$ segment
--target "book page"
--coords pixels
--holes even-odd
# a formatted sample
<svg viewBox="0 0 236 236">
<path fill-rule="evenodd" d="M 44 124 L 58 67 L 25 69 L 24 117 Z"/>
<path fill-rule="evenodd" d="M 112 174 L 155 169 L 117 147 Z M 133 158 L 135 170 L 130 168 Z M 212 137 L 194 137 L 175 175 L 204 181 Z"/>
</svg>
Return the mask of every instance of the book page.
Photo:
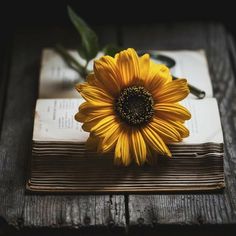
<svg viewBox="0 0 236 236">
<path fill-rule="evenodd" d="M 57 52 L 52 49 L 44 49 L 42 55 L 41 69 L 40 73 L 39 92 L 39 98 L 79 98 L 80 94 L 76 91 L 74 87 L 77 82 L 82 82 L 83 80 L 78 73 L 74 70 L 68 67 L 61 57 Z M 176 64 L 171 70 L 172 74 L 177 77 L 183 78 L 187 78 L 189 84 L 193 85 L 198 88 L 206 92 L 206 97 L 212 97 L 213 95 L 211 81 L 209 74 L 207 62 L 204 50 L 191 51 L 187 50 L 182 50 L 180 51 L 153 51 L 170 57 L 175 60 Z M 79 55 L 76 51 L 70 50 L 68 52 L 72 55 L 84 66 L 85 62 Z M 93 60 L 88 64 L 88 69 L 91 70 L 93 69 Z M 102 56 L 102 53 L 99 53 L 96 59 Z M 188 98 L 195 98 L 191 93 Z M 162 63 L 159 61 L 153 60 L 158 63 Z"/>
<path fill-rule="evenodd" d="M 175 60 L 176 64 L 172 69 L 171 67 L 171 71 L 173 75 L 179 78 L 186 78 L 188 81 L 188 83 L 200 89 L 201 90 L 205 91 L 206 95 L 206 97 L 213 97 L 213 93 L 211 80 L 208 68 L 208 65 L 206 57 L 205 52 L 204 50 L 198 50 L 194 51 L 186 50 L 181 50 L 177 51 L 159 51 L 160 54 L 165 55 Z M 188 98 L 195 98 L 195 96 L 190 94 Z"/>
<path fill-rule="evenodd" d="M 187 108 L 191 112 L 192 118 L 185 122 L 186 127 L 190 130 L 190 136 L 184 139 L 180 144 L 198 144 L 210 142 L 215 143 L 223 143 L 223 136 L 221 124 L 219 111 L 217 101 L 215 98 L 207 98 L 198 100 L 192 99 L 185 99 L 180 103 Z"/>
<path fill-rule="evenodd" d="M 40 74 L 39 85 L 39 98 L 78 98 L 82 96 L 76 91 L 75 86 L 78 82 L 83 82 L 84 80 L 76 71 L 71 68 L 67 66 L 63 59 L 55 50 L 51 49 L 44 49 L 42 53 L 42 57 Z M 74 50 L 67 50 L 81 65 L 85 65 L 85 60 L 81 58 L 79 54 Z M 88 70 L 93 70 L 93 61 L 90 61 L 88 65 Z M 96 58 L 101 57 L 102 53 L 99 53 Z"/>
<path fill-rule="evenodd" d="M 79 105 L 85 100 L 81 99 L 38 99 L 36 107 L 35 120 L 33 138 L 34 141 L 69 141 L 82 143 L 86 141 L 89 135 L 89 133 L 82 131 L 81 124 L 74 119 L 74 116 L 78 110 Z M 199 144 L 208 142 L 223 143 L 223 136 L 222 132 L 219 112 L 216 99 L 212 98 L 206 98 L 201 100 L 187 99 L 181 102 L 185 107 L 189 109 L 192 115 L 191 119 L 185 123 L 190 131 L 190 136 L 184 139 L 180 144 Z"/>
<path fill-rule="evenodd" d="M 82 99 L 38 99 L 36 105 L 33 136 L 33 141 L 65 141 L 80 142 L 84 143 L 87 139 L 89 135 L 89 133 L 83 131 L 81 127 L 82 124 L 76 121 L 74 117 L 78 110 L 79 105 L 85 101 Z"/>
</svg>

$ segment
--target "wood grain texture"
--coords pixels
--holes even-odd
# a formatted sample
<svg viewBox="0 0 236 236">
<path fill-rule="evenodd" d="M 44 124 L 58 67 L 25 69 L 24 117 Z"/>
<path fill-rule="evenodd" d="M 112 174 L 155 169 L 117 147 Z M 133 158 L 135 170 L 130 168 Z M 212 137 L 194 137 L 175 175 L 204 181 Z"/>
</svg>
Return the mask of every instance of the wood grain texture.
<svg viewBox="0 0 236 236">
<path fill-rule="evenodd" d="M 6 224 L 19 228 L 29 227 L 38 229 L 43 227 L 56 228 L 73 228 L 88 232 L 94 229 L 102 233 L 106 231 L 123 232 L 127 226 L 131 232 L 138 232 L 142 234 L 143 230 L 149 229 L 155 233 L 161 226 L 170 226 L 211 225 L 232 225 L 236 223 L 236 171 L 236 117 L 236 100 L 234 76 L 232 69 L 232 63 L 236 66 L 236 61 L 230 61 L 227 34 L 221 25 L 200 24 L 174 24 L 133 27 L 125 27 L 117 39 L 126 47 L 130 46 L 140 49 L 195 49 L 204 48 L 206 51 L 215 94 L 219 102 L 222 122 L 225 138 L 225 161 L 224 159 L 226 187 L 224 193 L 204 194 L 176 194 L 130 195 L 125 197 L 121 195 L 30 195 L 25 193 L 25 185 L 27 166 L 31 145 L 33 113 L 38 90 L 37 86 L 41 49 L 50 46 L 59 41 L 66 46 L 73 45 L 77 40 L 75 33 L 70 39 L 67 33 L 59 29 L 55 31 L 26 33 L 21 31 L 15 41 L 9 78 L 9 86 L 7 92 L 5 112 L 3 118 L 0 148 L 0 227 Z M 108 42 L 118 36 L 115 31 L 107 29 L 98 29 L 104 41 Z M 175 233 L 175 228 L 171 230 L 164 231 Z"/>
<path fill-rule="evenodd" d="M 228 44 L 227 43 L 227 33 L 221 25 L 215 24 L 199 24 L 168 25 L 161 25 L 145 26 L 137 28 L 127 27 L 123 28 L 123 42 L 125 47 L 131 46 L 140 49 L 200 49 L 202 48 L 206 50 L 210 72 L 213 84 L 214 94 L 218 101 L 220 110 L 225 142 L 225 155 L 224 164 L 226 187 L 223 193 L 215 194 L 187 194 L 147 195 L 130 195 L 128 204 L 129 208 L 129 217 L 130 229 L 135 231 L 149 227 L 158 227 L 158 225 L 197 225 L 236 224 L 236 181 L 235 183 L 236 175 L 235 171 L 236 167 L 235 157 L 236 159 L 236 129 L 235 125 L 236 111 L 235 77 L 233 73 L 230 61 Z"/>
<path fill-rule="evenodd" d="M 0 40 L 0 131 L 1 133 L 2 121 L 3 115 L 5 107 L 5 97 L 7 88 L 9 72 L 10 68 L 11 60 L 11 50 L 12 42 L 11 38 L 10 33 L 3 33 Z"/>
<path fill-rule="evenodd" d="M 28 33 L 23 31 L 18 33 L 14 43 L 11 68 L 9 76 L 9 84 L 7 93 L 5 110 L 1 135 L 0 154 L 0 222 L 4 222 L 16 228 L 31 227 L 54 227 L 52 228 L 65 227 L 77 228 L 86 231 L 90 231 L 95 228 L 103 232 L 111 231 L 125 231 L 125 211 L 124 196 L 120 195 L 112 196 L 114 195 L 85 195 L 81 196 L 75 195 L 28 195 L 25 190 L 27 167 L 31 151 L 31 146 L 32 132 L 35 103 L 37 96 L 40 60 L 42 48 L 53 46 L 59 41 L 64 45 L 68 46 L 75 45 L 78 37 L 72 38 L 68 37 L 69 33 L 58 30 L 43 32 L 42 30 Z M 100 28 L 98 34 L 106 34 L 108 40 L 114 39 L 113 30 Z"/>
</svg>

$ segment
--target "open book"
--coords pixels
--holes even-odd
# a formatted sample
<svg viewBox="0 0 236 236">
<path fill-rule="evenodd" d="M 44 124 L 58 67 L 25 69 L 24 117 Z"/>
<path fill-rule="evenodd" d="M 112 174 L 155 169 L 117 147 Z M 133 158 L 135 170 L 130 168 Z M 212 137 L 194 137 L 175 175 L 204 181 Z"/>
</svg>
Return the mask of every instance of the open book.
<svg viewBox="0 0 236 236">
<path fill-rule="evenodd" d="M 188 77 L 188 82 L 206 92 L 206 99 L 196 99 L 192 94 L 181 103 L 190 110 L 193 118 L 185 123 L 190 131 L 190 136 L 179 143 L 168 145 L 174 158 L 168 159 L 160 159 L 157 166 L 152 167 L 148 166 L 141 167 L 131 166 L 127 168 L 113 166 L 113 154 L 103 155 L 86 150 L 85 143 L 89 134 L 83 131 L 80 123 L 74 120 L 74 116 L 83 100 L 73 88 L 75 82 L 81 79 L 72 69 L 68 68 L 58 54 L 52 50 L 46 48 L 43 52 L 39 91 L 40 98 L 37 100 L 33 134 L 31 168 L 27 188 L 33 191 L 105 192 L 143 192 L 205 190 L 216 190 L 224 187 L 223 158 L 224 154 L 223 145 L 223 137 L 217 101 L 212 95 L 212 87 L 204 51 L 166 51 L 160 52 L 175 59 L 176 65 L 171 72 L 177 77 Z M 70 52 L 75 55 L 75 51 Z"/>
</svg>

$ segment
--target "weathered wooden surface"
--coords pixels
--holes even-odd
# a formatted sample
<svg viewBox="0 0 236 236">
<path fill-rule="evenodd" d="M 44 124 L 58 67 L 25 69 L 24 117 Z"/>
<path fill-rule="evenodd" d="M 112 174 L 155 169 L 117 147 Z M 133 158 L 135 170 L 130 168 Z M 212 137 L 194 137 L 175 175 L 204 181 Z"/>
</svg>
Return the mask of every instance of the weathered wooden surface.
<svg viewBox="0 0 236 236">
<path fill-rule="evenodd" d="M 25 193 L 27 166 L 30 157 L 34 109 L 38 88 L 39 67 L 42 47 L 54 46 L 60 40 L 64 45 L 63 38 L 67 40 L 68 45 L 74 45 L 76 38 L 72 39 L 68 44 L 68 37 L 66 33 L 57 31 L 51 32 L 43 32 L 45 33 L 32 32 L 34 33 L 19 32 L 15 39 L 11 63 L 5 109 L 3 120 L 1 137 L 0 152 L 0 227 L 7 224 L 16 228 L 31 227 L 71 227 L 78 228 L 82 230 L 89 231 L 97 227 L 101 232 L 114 231 L 125 231 L 125 211 L 124 196 L 120 195 L 62 195 L 29 195 Z M 107 29 L 103 31 L 99 29 L 100 34 L 106 34 L 108 40 L 114 39 L 113 31 Z"/>
<path fill-rule="evenodd" d="M 174 49 L 198 49 L 202 48 L 206 50 L 213 86 L 215 96 L 219 103 L 221 117 L 225 140 L 225 158 L 224 162 L 226 187 L 223 193 L 213 194 L 198 194 L 144 195 L 130 195 L 128 204 L 129 206 L 129 222 L 131 230 L 135 230 L 147 227 L 157 227 L 161 224 L 167 225 L 172 224 L 176 225 L 229 224 L 236 224 L 236 184 L 235 179 L 236 175 L 235 171 L 236 167 L 235 157 L 236 159 L 236 129 L 235 125 L 236 109 L 236 97 L 234 81 L 235 78 L 231 66 L 229 54 L 229 46 L 227 40 L 227 33 L 222 26 L 211 24 L 192 24 L 190 25 L 181 25 L 176 27 L 171 25 L 146 27 L 140 27 L 135 29 L 127 27 L 123 29 L 124 35 L 123 42 L 125 47 L 132 46 L 138 49 Z"/>
<path fill-rule="evenodd" d="M 138 27 L 123 27 L 121 34 L 108 30 L 100 30 L 101 38 L 108 42 L 116 37 L 125 47 L 130 46 L 140 49 L 197 49 L 202 48 L 206 49 L 215 95 L 219 102 L 223 128 L 225 137 L 225 173 L 226 187 L 223 193 L 213 194 L 167 194 L 145 195 L 131 195 L 127 196 L 115 195 L 27 195 L 25 191 L 25 182 L 28 158 L 29 158 L 34 106 L 37 95 L 37 83 L 41 49 L 52 45 L 56 42 L 61 41 L 63 45 L 70 45 L 76 42 L 75 38 L 68 41 L 68 34 L 61 32 L 34 33 L 26 34 L 22 32 L 15 40 L 12 57 L 5 111 L 3 119 L 0 148 L 0 229 L 8 224 L 18 228 L 30 227 L 35 228 L 47 227 L 52 228 L 77 228 L 83 232 L 90 232 L 97 229 L 101 234 L 105 232 L 124 232 L 125 228 L 131 232 L 143 234 L 143 230 L 147 230 L 155 235 L 161 228 L 166 234 L 175 232 L 185 226 L 186 232 L 193 232 L 188 226 L 196 225 L 203 225 L 199 233 L 203 232 L 205 226 L 230 225 L 235 231 L 236 217 L 236 159 L 236 129 L 235 125 L 236 109 L 236 99 L 233 69 L 232 65 L 236 65 L 235 56 L 235 51 L 229 55 L 229 50 L 233 50 L 232 40 L 228 38 L 227 33 L 222 26 L 211 24 L 188 24 L 172 25 L 168 24 Z M 225 232 L 216 228 L 213 232 Z"/>
<path fill-rule="evenodd" d="M 10 58 L 12 42 L 10 35 L 10 32 L 5 32 L 7 33 L 3 34 L 0 40 L 0 133 L 1 131 L 1 127 L 4 110 L 5 104 L 5 99 L 7 83 L 10 67 L 9 69 L 10 59 Z"/>
</svg>

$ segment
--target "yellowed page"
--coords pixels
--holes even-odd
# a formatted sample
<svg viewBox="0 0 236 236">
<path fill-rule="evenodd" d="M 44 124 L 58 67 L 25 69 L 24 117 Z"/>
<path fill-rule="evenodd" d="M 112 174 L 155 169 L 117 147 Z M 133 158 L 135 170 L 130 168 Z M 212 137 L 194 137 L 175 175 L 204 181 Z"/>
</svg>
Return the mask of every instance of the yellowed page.
<svg viewBox="0 0 236 236">
<path fill-rule="evenodd" d="M 82 130 L 81 124 L 73 119 L 77 111 L 79 106 L 83 101 L 83 99 L 38 99 L 36 107 L 35 120 L 33 138 L 34 141 L 60 141 L 77 142 L 82 143 L 86 141 L 88 137 L 88 133 Z M 191 120 L 187 121 L 186 124 L 190 131 L 190 136 L 184 139 L 181 144 L 200 144 L 208 142 L 223 143 L 223 136 L 222 132 L 219 112 L 216 99 L 212 98 L 206 98 L 201 100 L 189 99 L 180 102 L 191 111 L 192 116 Z"/>
<path fill-rule="evenodd" d="M 40 75 L 39 88 L 39 98 L 76 98 L 80 97 L 79 93 L 75 90 L 74 85 L 78 82 L 82 82 L 83 80 L 76 71 L 68 67 L 58 53 L 52 49 L 44 49 L 42 53 L 42 58 Z M 188 51 L 190 50 L 181 50 L 179 51 L 153 51 L 154 53 L 157 52 L 170 57 L 176 61 L 176 66 L 171 69 L 173 75 L 177 77 L 182 77 L 187 78 L 189 83 L 206 92 L 206 97 L 213 97 L 211 80 L 209 74 L 207 62 L 204 50 Z M 67 51 L 72 55 L 84 66 L 85 62 L 79 55 L 76 51 Z M 93 61 L 90 61 L 88 68 L 89 70 L 93 70 Z M 103 55 L 100 52 L 97 57 L 98 58 Z M 195 98 L 192 94 L 188 98 Z"/>
</svg>

